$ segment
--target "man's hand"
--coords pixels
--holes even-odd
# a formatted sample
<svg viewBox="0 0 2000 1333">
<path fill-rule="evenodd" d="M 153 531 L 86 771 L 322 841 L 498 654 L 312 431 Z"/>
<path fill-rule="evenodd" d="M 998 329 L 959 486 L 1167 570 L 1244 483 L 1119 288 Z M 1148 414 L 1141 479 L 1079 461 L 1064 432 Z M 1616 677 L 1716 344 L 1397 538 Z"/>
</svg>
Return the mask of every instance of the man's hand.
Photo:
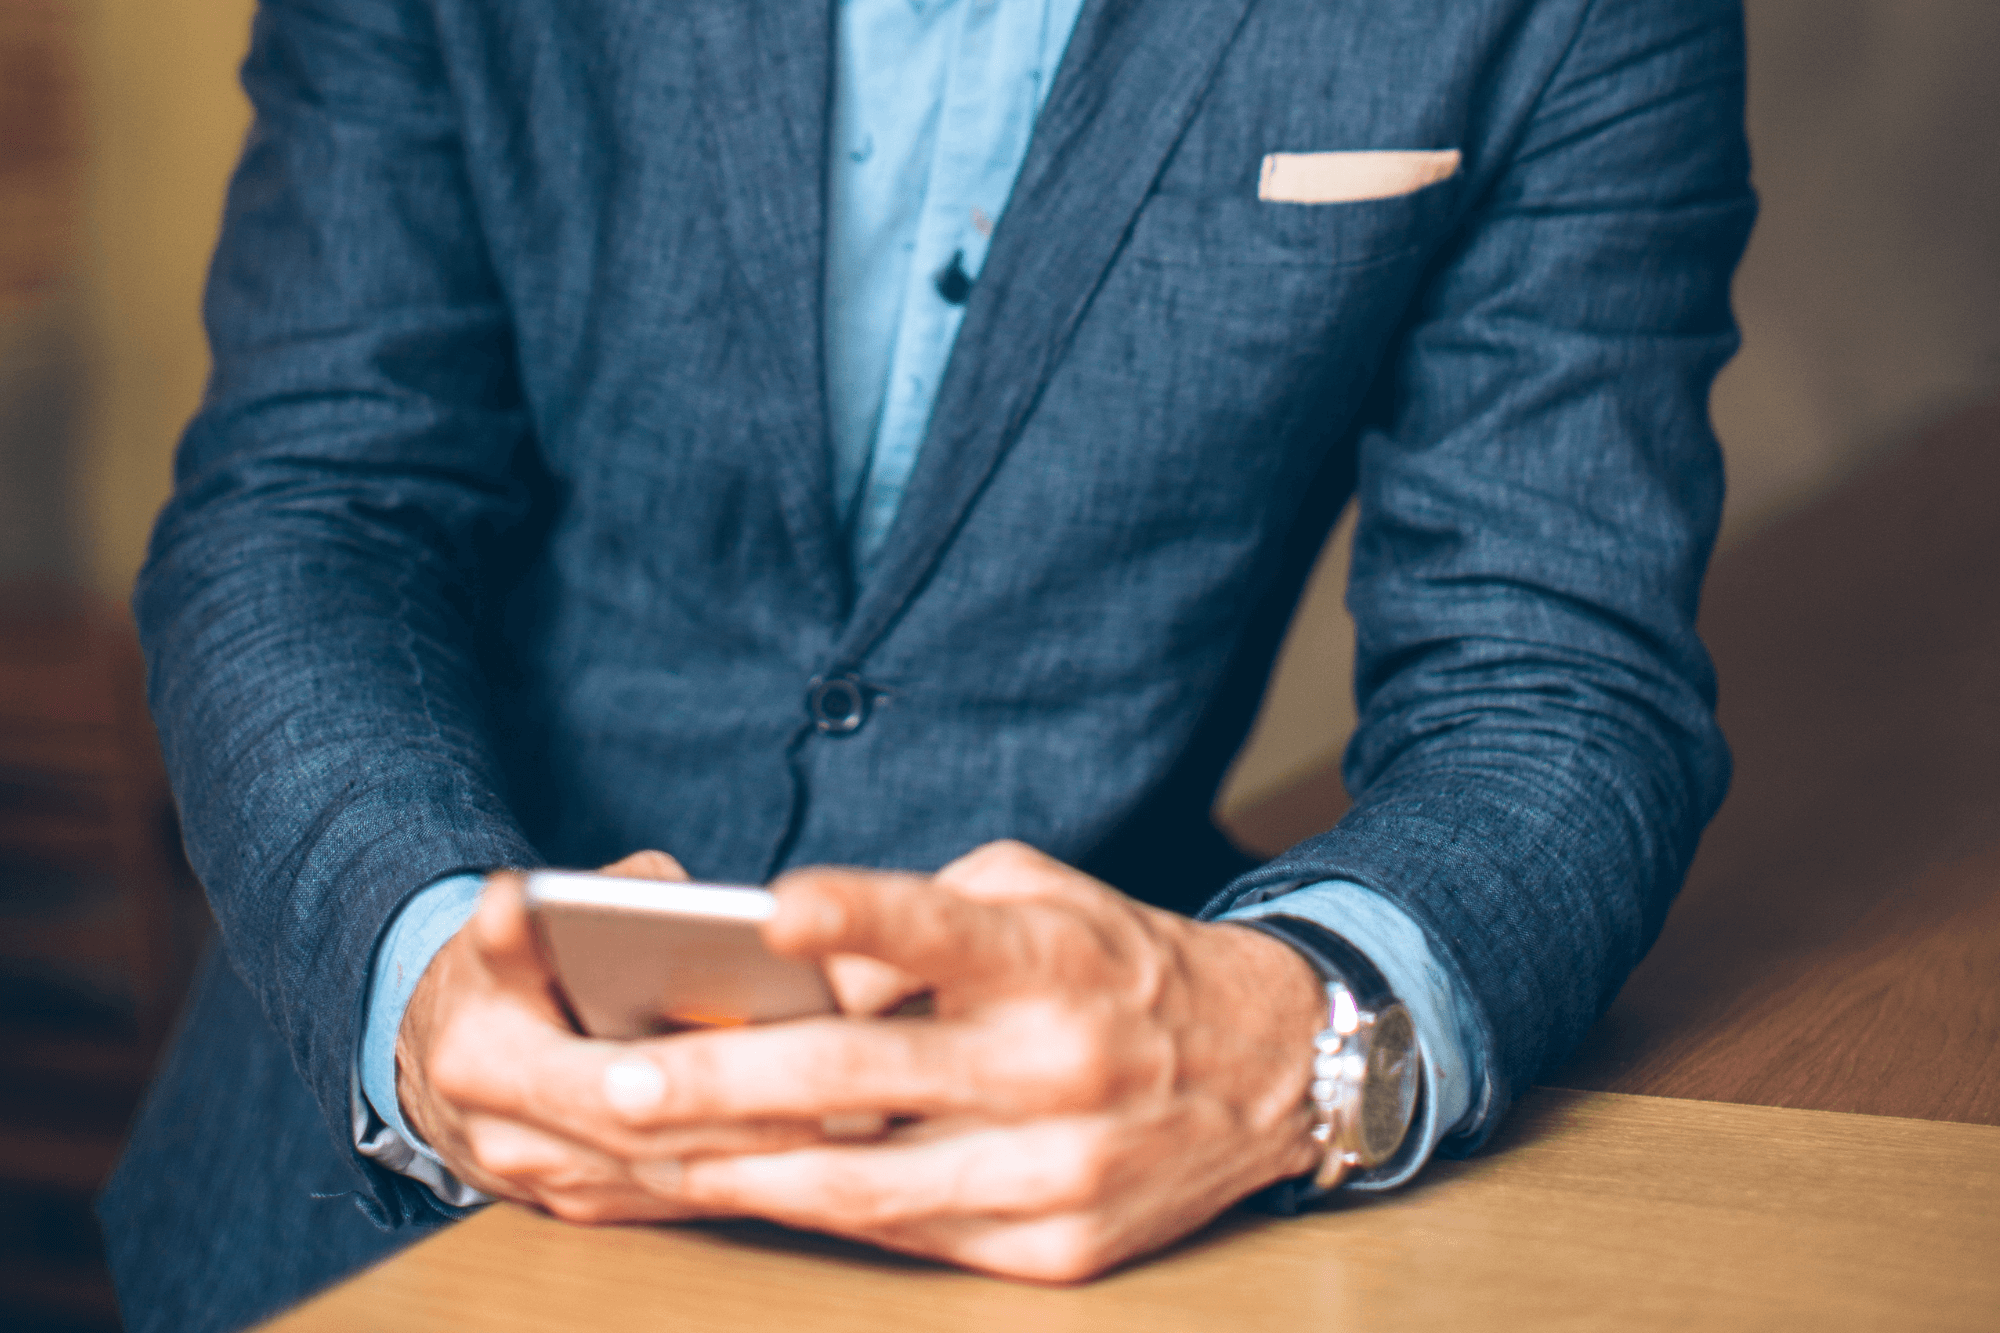
<svg viewBox="0 0 2000 1333">
<path fill-rule="evenodd" d="M 917 989 L 934 992 L 932 1017 L 828 1018 L 612 1045 L 566 1034 L 521 921 L 517 887 L 498 880 L 475 923 L 433 965 L 432 1017 L 405 1020 L 405 1112 L 443 1157 L 468 1182 L 581 1221 L 754 1215 L 1017 1277 L 1079 1280 L 1189 1233 L 1252 1189 L 1315 1165 L 1304 1096 L 1312 1038 L 1323 1020 L 1323 992 L 1304 962 L 1280 942 L 1238 927 L 1200 924 L 1144 906 L 1022 845 L 985 847 L 930 877 L 847 870 L 801 870 L 778 881 L 779 913 L 765 928 L 772 948 L 799 957 L 859 956 L 831 968 L 848 1011 L 879 1011 Z M 826 1142 L 821 1125 L 891 1116 L 897 1127 L 868 1144 Z"/>
<path fill-rule="evenodd" d="M 1239 927 L 1204 925 L 1144 906 L 1025 846 L 1003 842 L 980 849 L 930 878 L 854 871 L 803 870 L 778 881 L 781 909 L 766 932 L 774 949 L 802 957 L 848 952 L 878 959 L 932 983 L 935 1017 L 793 1025 L 717 1036 L 709 1046 L 652 1044 L 628 1052 L 619 1079 L 660 1090 L 650 1106 L 635 1097 L 618 1107 L 629 1127 L 646 1132 L 690 1120 L 876 1111 L 907 1121 L 883 1141 L 865 1145 L 816 1145 L 775 1153 L 704 1157 L 640 1170 L 666 1201 L 691 1211 L 760 1216 L 1008 1275 L 1055 1281 L 1082 1279 L 1189 1233 L 1248 1192 L 1316 1164 L 1304 1099 L 1312 1038 L 1323 1022 L 1324 993 L 1306 964 L 1284 944 Z"/>
<path fill-rule="evenodd" d="M 495 1196 L 538 1205 L 568 1220 L 591 1222 L 662 1220 L 695 1215 L 635 1183 L 631 1163 L 657 1157 L 774 1150 L 820 1139 L 817 1123 L 733 1119 L 725 1123 L 683 1123 L 646 1134 L 628 1129 L 608 1113 L 604 1071 L 627 1047 L 583 1038 L 574 1033 L 557 1000 L 554 981 L 533 938 L 520 876 L 503 873 L 490 877 L 477 914 L 431 961 L 406 1008 L 397 1043 L 397 1091 L 405 1119 L 460 1180 Z M 605 874 L 666 880 L 688 879 L 680 865 L 666 854 L 649 850 L 605 868 Z M 878 969 L 863 979 L 878 988 L 886 987 Z"/>
</svg>

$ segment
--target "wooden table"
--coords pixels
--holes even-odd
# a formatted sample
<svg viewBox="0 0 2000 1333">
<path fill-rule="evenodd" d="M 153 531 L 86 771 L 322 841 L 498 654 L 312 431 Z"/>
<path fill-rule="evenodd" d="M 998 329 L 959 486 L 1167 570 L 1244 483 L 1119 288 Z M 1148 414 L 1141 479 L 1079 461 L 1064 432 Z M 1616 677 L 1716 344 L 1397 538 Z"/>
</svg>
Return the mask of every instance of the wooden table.
<svg viewBox="0 0 2000 1333">
<path fill-rule="evenodd" d="M 271 1327 L 281 1333 L 423 1330 L 968 1330 L 1618 1328 L 2000 1329 L 2000 404 L 1963 419 L 1717 564 L 1703 622 L 1724 680 L 1723 716 L 1739 755 L 1738 781 L 1657 947 L 1567 1071 L 1523 1100 L 1492 1151 L 1469 1163 L 1436 1163 L 1405 1192 L 1286 1222 L 1233 1215 L 1173 1252 L 1075 1289 L 1004 1283 L 762 1226 L 584 1230 L 498 1206 L 303 1306 Z M 1287 843 L 1329 822 L 1343 801 L 1328 774 L 1244 821 L 1245 842 Z"/>
<path fill-rule="evenodd" d="M 993 1280 L 760 1227 L 581 1230 L 511 1206 L 493 1208 L 307 1305 L 274 1326 L 274 1333 L 615 1330 L 955 1333 L 1092 1330 L 1438 1330 L 1444 1328 L 1912 1328 L 1992 1330 L 2000 1318 L 2000 1129 L 1618 1095 L 1540 1090 L 1510 1120 L 1502 1150 L 1467 1163 L 1437 1163 L 1416 1186 L 1393 1196 L 1292 1221 L 1235 1216 L 1175 1252 L 1079 1288 L 1053 1289 Z"/>
</svg>

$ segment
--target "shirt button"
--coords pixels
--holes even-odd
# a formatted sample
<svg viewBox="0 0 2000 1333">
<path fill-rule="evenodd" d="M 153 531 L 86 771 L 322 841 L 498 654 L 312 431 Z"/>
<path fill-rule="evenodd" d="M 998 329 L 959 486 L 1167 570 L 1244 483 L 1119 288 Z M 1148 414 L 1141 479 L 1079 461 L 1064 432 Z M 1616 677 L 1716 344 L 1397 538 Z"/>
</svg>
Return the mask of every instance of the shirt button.
<svg viewBox="0 0 2000 1333">
<path fill-rule="evenodd" d="M 858 678 L 848 675 L 826 679 L 817 679 L 810 685 L 807 698 L 808 711 L 820 733 L 828 735 L 849 735 L 861 729 L 869 716 L 869 698 L 867 688 Z"/>
<path fill-rule="evenodd" d="M 951 306 L 964 306 L 973 290 L 974 280 L 965 270 L 963 263 L 964 253 L 962 249 L 954 253 L 948 264 L 933 277 L 933 285 L 941 299 Z"/>
</svg>

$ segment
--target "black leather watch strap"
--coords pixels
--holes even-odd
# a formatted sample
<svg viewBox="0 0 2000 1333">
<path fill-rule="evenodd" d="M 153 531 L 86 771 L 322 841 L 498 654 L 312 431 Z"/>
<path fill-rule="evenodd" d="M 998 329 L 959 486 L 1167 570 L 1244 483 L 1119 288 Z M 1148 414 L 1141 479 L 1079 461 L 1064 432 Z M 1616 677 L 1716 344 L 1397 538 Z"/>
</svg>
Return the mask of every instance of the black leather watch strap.
<svg viewBox="0 0 2000 1333">
<path fill-rule="evenodd" d="M 1259 930 L 1288 944 L 1305 956 L 1323 981 L 1338 980 L 1353 994 L 1358 1007 L 1365 1010 L 1378 1009 L 1396 999 L 1386 980 L 1372 962 L 1345 938 L 1313 922 L 1297 917 L 1282 915 L 1238 919 L 1231 923 Z"/>
</svg>

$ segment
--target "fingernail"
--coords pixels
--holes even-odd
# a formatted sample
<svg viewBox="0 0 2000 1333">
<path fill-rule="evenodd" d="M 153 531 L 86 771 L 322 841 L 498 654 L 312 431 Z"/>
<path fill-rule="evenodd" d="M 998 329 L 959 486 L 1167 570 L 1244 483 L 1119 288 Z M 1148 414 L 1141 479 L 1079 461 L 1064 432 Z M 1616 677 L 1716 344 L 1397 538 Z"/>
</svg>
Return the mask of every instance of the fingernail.
<svg viewBox="0 0 2000 1333">
<path fill-rule="evenodd" d="M 606 1068 L 603 1078 L 603 1090 L 606 1101 L 614 1110 L 629 1116 L 639 1116 L 656 1108 L 666 1093 L 666 1082 L 663 1074 L 653 1065 L 645 1061 L 631 1060 L 614 1064 Z"/>
<path fill-rule="evenodd" d="M 821 1123 L 823 1135 L 830 1140 L 841 1141 L 870 1140 L 880 1137 L 887 1125 L 886 1117 L 878 1113 L 837 1113 L 823 1116 Z"/>
</svg>

